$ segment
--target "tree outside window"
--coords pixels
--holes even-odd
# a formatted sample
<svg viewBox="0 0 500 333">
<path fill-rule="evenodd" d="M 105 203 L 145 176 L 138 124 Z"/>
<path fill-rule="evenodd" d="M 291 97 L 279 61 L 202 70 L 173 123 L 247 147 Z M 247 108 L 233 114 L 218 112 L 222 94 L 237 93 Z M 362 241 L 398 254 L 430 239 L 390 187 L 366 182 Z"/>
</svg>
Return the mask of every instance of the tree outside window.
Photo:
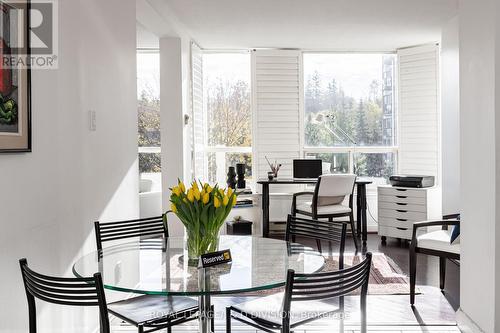
<svg viewBox="0 0 500 333">
<path fill-rule="evenodd" d="M 394 80 L 395 54 L 304 54 L 305 99 L 304 150 L 307 156 L 312 154 L 332 163 L 332 172 L 346 172 L 347 154 L 335 154 L 335 147 L 339 151 L 346 151 L 352 154 L 352 167 L 358 175 L 385 178 L 394 173 L 395 163 L 395 154 L 393 150 L 395 136 L 394 121 L 395 99 Z M 320 148 L 331 147 L 332 153 Z M 388 147 L 387 151 L 372 148 Z M 318 154 L 321 149 L 322 154 Z"/>
<path fill-rule="evenodd" d="M 234 166 L 238 163 L 244 163 L 246 167 L 246 178 L 252 178 L 252 156 L 251 152 L 252 142 L 252 124 L 250 82 L 250 55 L 245 53 L 205 53 L 203 57 L 204 106 L 206 114 L 206 155 L 208 168 L 206 176 L 210 182 L 225 183 L 228 166 Z"/>
<path fill-rule="evenodd" d="M 137 51 L 137 74 L 138 122 L 139 172 L 142 179 L 148 179 L 152 181 L 152 190 L 161 190 L 161 146 L 160 123 L 159 75 L 159 51 Z"/>
</svg>

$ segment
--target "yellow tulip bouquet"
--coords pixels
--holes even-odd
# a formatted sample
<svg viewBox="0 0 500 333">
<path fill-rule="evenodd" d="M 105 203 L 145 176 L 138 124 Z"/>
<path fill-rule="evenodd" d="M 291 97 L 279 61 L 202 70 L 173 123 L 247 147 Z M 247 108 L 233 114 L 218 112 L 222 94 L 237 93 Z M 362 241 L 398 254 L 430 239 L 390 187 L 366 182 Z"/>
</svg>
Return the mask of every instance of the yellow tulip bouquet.
<svg viewBox="0 0 500 333">
<path fill-rule="evenodd" d="M 236 203 L 237 199 L 237 193 L 230 188 L 226 190 L 220 188 L 216 184 L 213 188 L 207 183 L 203 183 L 194 181 L 189 189 L 179 180 L 178 185 L 172 188 L 170 197 L 171 207 L 171 211 L 177 215 L 186 228 L 188 255 L 190 260 L 198 259 L 201 254 L 216 251 L 217 249 L 220 228 L 222 227 L 229 213 Z"/>
</svg>

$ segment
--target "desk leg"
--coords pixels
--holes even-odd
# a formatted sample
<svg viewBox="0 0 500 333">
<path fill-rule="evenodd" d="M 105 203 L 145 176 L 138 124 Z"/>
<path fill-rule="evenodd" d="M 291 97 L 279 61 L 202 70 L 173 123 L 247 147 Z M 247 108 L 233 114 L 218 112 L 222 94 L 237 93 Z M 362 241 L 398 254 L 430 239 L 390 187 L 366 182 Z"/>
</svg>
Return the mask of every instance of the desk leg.
<svg viewBox="0 0 500 333">
<path fill-rule="evenodd" d="M 366 189 L 366 185 L 362 184 L 361 186 L 360 184 L 359 192 L 361 204 L 361 214 L 362 220 L 361 218 L 362 228 L 362 245 L 366 247 L 367 237 L 367 204 Z"/>
<path fill-rule="evenodd" d="M 263 237 L 268 239 L 269 235 L 269 184 L 262 184 L 262 204 L 261 202 L 262 208 L 262 219 Z"/>
<path fill-rule="evenodd" d="M 361 185 L 358 184 L 357 186 L 356 195 L 356 205 L 357 211 L 356 218 L 357 216 L 356 230 L 358 238 L 360 236 L 361 236 L 362 223 L 361 208 L 362 210 L 361 203 L 360 193 L 361 191 Z"/>
</svg>

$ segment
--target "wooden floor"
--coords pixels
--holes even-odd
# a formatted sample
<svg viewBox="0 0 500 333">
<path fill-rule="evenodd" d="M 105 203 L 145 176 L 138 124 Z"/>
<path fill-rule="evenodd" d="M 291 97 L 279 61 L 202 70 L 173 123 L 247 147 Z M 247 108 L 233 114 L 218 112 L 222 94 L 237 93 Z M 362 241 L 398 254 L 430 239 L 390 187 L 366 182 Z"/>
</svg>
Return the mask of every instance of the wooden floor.
<svg viewBox="0 0 500 333">
<path fill-rule="evenodd" d="M 459 274 L 458 267 L 450 262 L 447 266 L 446 288 L 444 294 L 437 288 L 439 279 L 438 259 L 419 254 L 417 270 L 417 284 L 423 293 L 416 296 L 416 303 L 414 308 L 409 306 L 409 295 L 367 295 L 367 319 L 369 332 L 393 332 L 406 333 L 425 332 L 441 333 L 460 332 L 456 326 L 455 317 L 455 312 L 459 305 Z M 339 320 L 327 318 L 313 322 L 294 331 L 303 333 L 316 332 L 335 332 L 352 333 L 360 331 L 359 322 L 359 297 L 346 297 L 345 303 L 347 315 L 342 325 Z M 408 245 L 389 238 L 386 245 L 380 244 L 380 238 L 375 235 L 368 235 L 367 251 L 384 253 L 395 261 L 404 272 L 408 272 Z M 257 296 L 221 296 L 212 298 L 216 314 L 216 332 L 225 332 L 224 310 L 227 305 L 241 303 L 256 297 Z M 198 332 L 196 321 L 173 328 L 173 332 Z M 256 330 L 233 321 L 233 332 L 256 332 Z M 113 332 L 132 332 L 136 330 L 129 326 L 122 326 L 119 322 L 115 322 Z M 353 240 L 349 238 L 347 244 L 347 250 L 354 252 Z M 328 250 L 326 243 L 323 250 Z M 303 239 L 301 243 L 309 243 Z M 309 244 L 315 247 L 314 242 Z"/>
</svg>

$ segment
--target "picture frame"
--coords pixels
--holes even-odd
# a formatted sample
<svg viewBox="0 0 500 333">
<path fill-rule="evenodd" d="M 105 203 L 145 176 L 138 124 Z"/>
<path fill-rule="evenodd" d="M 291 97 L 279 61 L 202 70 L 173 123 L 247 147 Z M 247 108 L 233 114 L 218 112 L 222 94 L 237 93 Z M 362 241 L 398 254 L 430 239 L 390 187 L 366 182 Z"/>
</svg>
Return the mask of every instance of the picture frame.
<svg viewBox="0 0 500 333">
<path fill-rule="evenodd" d="M 30 0 L 19 2 L 0 0 L 0 30 L 0 77 L 0 153 L 24 153 L 32 151 L 32 128 L 31 105 L 31 66 L 27 60 L 22 66 L 5 66 L 4 57 L 30 59 L 31 53 L 30 42 L 30 11 L 31 5 Z M 17 12 L 23 13 L 20 15 L 12 15 Z M 20 23 L 18 17 L 23 17 Z M 12 32 L 11 29 L 18 29 Z"/>
</svg>

